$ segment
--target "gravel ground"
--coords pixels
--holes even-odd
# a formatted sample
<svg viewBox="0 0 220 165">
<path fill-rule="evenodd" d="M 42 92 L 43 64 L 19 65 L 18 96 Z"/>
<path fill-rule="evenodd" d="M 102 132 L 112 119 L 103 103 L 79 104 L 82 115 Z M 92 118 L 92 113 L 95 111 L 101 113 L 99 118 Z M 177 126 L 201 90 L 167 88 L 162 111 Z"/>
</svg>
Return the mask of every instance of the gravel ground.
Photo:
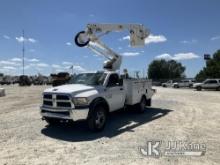
<svg viewBox="0 0 220 165">
<path fill-rule="evenodd" d="M 47 165 L 62 164 L 156 164 L 206 164 L 220 164 L 220 92 L 218 91 L 204 91 L 198 92 L 191 89 L 180 89 L 156 88 L 157 92 L 153 98 L 153 103 L 152 108 L 146 109 L 146 113 L 138 114 L 132 111 L 122 111 L 111 114 L 110 119 L 104 131 L 100 133 L 92 133 L 88 131 L 85 122 L 80 122 L 70 125 L 55 127 L 48 126 L 45 121 L 42 121 L 39 112 L 39 106 L 41 102 L 41 92 L 48 87 L 44 86 L 21 87 L 15 86 L 3 86 L 6 90 L 6 97 L 0 97 L 0 164 L 8 164 L 12 165 L 17 164 L 43 164 Z M 146 146 L 146 141 L 151 140 L 162 140 L 163 142 L 179 140 L 188 142 L 199 143 L 203 143 L 207 146 L 205 155 L 200 157 L 192 156 L 162 156 L 158 158 L 144 156 L 139 153 L 139 146 Z"/>
</svg>

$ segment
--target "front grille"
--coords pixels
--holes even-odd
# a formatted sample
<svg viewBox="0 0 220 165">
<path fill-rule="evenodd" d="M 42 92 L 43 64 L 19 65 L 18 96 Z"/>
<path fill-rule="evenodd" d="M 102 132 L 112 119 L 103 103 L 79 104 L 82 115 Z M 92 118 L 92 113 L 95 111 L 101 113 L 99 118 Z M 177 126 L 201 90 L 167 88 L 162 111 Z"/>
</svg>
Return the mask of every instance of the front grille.
<svg viewBox="0 0 220 165">
<path fill-rule="evenodd" d="M 69 100 L 69 96 L 63 95 L 56 95 L 56 99 L 59 100 Z"/>
<path fill-rule="evenodd" d="M 57 108 L 72 108 L 72 103 L 71 99 L 68 95 L 60 94 L 50 94 L 46 93 L 45 95 L 44 93 L 43 100 L 43 106 Z"/>
<path fill-rule="evenodd" d="M 52 95 L 50 94 L 44 94 L 44 99 L 52 99 Z"/>
<path fill-rule="evenodd" d="M 71 103 L 69 102 L 57 102 L 57 107 L 71 107 Z"/>
<path fill-rule="evenodd" d="M 49 106 L 53 106 L 53 102 L 51 101 L 45 101 L 44 99 L 43 103 L 44 105 Z"/>
</svg>

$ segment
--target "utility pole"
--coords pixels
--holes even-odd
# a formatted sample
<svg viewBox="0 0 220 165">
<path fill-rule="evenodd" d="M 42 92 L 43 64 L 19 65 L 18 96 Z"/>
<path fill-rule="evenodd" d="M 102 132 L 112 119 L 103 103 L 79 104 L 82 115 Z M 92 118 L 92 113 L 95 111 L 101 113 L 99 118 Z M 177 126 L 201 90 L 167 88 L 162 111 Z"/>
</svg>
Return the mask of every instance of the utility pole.
<svg viewBox="0 0 220 165">
<path fill-rule="evenodd" d="M 24 34 L 24 30 L 22 30 L 22 35 L 23 39 L 22 46 L 22 58 L 23 62 L 22 60 L 23 68 L 23 76 L 24 74 L 24 64 L 25 66 L 24 62 L 25 48 L 24 42 L 25 42 Z"/>
</svg>

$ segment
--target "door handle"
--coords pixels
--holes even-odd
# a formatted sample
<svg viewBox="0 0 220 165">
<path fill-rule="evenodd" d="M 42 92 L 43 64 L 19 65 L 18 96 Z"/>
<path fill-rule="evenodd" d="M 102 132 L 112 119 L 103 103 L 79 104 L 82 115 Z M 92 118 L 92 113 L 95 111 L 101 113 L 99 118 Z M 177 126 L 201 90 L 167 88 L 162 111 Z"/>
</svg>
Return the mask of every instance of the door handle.
<svg viewBox="0 0 220 165">
<path fill-rule="evenodd" d="M 120 88 L 120 90 L 123 90 L 123 88 Z"/>
</svg>

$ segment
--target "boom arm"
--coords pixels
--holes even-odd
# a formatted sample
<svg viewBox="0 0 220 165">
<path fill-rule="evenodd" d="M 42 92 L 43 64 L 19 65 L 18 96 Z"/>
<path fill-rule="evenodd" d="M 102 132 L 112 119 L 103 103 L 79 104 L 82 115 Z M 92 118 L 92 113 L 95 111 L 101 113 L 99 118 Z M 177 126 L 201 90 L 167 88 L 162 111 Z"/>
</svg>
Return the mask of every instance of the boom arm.
<svg viewBox="0 0 220 165">
<path fill-rule="evenodd" d="M 97 54 L 102 55 L 108 59 L 108 60 L 104 62 L 104 68 L 108 70 L 115 70 L 113 71 L 120 69 L 121 62 L 122 60 L 122 56 L 118 54 L 105 45 L 104 43 L 99 40 L 100 37 L 113 31 L 118 32 L 120 32 L 124 30 L 128 30 L 130 34 L 130 44 L 132 47 L 139 46 L 144 46 L 145 38 L 149 37 L 149 30 L 145 29 L 143 25 L 137 24 L 88 24 L 85 31 L 82 31 L 77 34 L 75 38 L 75 42 L 77 46 L 81 47 L 85 47 L 86 46 L 91 49 L 91 50 Z"/>
</svg>

